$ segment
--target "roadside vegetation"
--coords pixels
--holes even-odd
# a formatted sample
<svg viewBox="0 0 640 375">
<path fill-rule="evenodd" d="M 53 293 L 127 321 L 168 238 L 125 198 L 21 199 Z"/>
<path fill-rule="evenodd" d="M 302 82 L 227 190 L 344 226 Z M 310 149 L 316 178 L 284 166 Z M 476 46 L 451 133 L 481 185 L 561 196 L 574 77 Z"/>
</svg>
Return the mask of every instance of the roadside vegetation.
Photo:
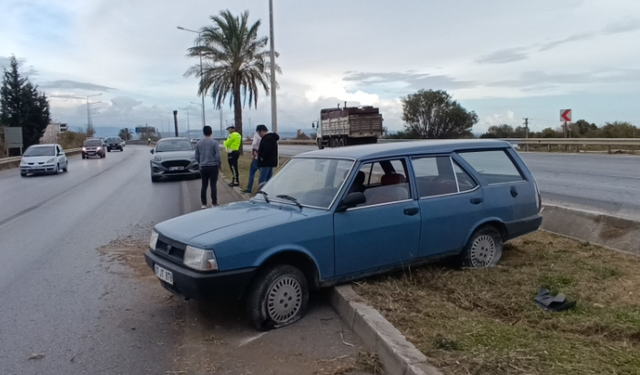
<svg viewBox="0 0 640 375">
<path fill-rule="evenodd" d="M 356 291 L 370 302 L 437 366 L 446 374 L 576 374 L 640 374 L 640 258 L 539 231 L 515 240 L 506 245 L 500 266 L 489 269 L 469 269 L 457 270 L 440 263 L 368 280 L 355 286 Z M 554 293 L 563 293 L 578 305 L 573 309 L 563 312 L 545 312 L 533 300 L 541 287 L 547 287 Z"/>
</svg>

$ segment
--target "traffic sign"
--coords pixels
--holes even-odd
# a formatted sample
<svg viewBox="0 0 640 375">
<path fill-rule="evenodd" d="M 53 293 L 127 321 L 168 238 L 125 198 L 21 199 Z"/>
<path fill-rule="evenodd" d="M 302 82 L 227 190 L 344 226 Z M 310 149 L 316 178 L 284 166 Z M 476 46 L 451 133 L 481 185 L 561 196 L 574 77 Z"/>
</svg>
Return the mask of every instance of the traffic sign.
<svg viewBox="0 0 640 375">
<path fill-rule="evenodd" d="M 561 109 L 560 112 L 560 121 L 563 122 L 571 122 L 571 116 L 572 114 L 571 109 Z"/>
</svg>

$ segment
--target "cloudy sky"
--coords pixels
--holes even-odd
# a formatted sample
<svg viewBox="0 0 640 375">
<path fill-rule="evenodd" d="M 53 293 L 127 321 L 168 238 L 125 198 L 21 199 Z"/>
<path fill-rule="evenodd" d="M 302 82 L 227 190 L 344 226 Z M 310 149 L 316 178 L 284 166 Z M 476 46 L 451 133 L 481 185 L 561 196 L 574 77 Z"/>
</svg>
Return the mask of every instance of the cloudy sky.
<svg viewBox="0 0 640 375">
<path fill-rule="evenodd" d="M 637 0 L 548 0 L 526 1 L 500 0 L 341 0 L 274 0 L 275 42 L 283 74 L 279 76 L 278 111 L 280 130 L 308 129 L 322 108 L 343 103 L 380 106 L 389 130 L 402 129 L 400 98 L 421 89 L 441 89 L 450 92 L 466 109 L 475 111 L 480 119 L 473 131 L 480 134 L 490 125 L 506 123 L 518 127 L 527 116 L 533 130 L 559 126 L 559 109 L 572 108 L 574 120 L 582 118 L 598 124 L 618 120 L 640 125 L 640 5 Z M 131 127 L 142 124 L 161 127 L 172 121 L 172 110 L 179 110 L 180 127 L 186 127 L 188 109 L 192 129 L 201 126 L 199 102 L 196 78 L 183 78 L 183 73 L 197 61 L 184 56 L 197 35 L 176 29 L 177 25 L 195 30 L 210 23 L 209 16 L 227 8 L 236 14 L 249 9 L 252 20 L 262 20 L 261 35 L 268 35 L 268 0 L 192 0 L 170 1 L 142 0 L 4 0 L 0 1 L 0 67 L 14 54 L 22 63 L 21 71 L 50 96 L 53 119 L 75 126 L 86 125 L 86 95 L 96 95 L 94 126 Z M 257 109 L 244 109 L 245 124 L 270 123 L 270 97 L 261 93 Z M 205 102 L 207 123 L 218 129 L 220 116 L 209 99 Z M 232 113 L 226 106 L 223 120 L 232 122 Z"/>
</svg>

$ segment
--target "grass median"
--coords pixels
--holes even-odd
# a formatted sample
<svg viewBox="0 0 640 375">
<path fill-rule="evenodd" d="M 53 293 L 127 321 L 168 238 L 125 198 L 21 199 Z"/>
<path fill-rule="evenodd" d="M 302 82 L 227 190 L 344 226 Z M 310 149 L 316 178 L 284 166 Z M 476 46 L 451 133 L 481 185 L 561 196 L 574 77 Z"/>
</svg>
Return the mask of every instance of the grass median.
<svg viewBox="0 0 640 375">
<path fill-rule="evenodd" d="M 506 245 L 500 266 L 489 269 L 473 269 L 455 270 L 439 263 L 391 275 L 370 279 L 355 286 L 356 291 L 370 302 L 438 367 L 446 374 L 640 374 L 640 262 L 638 258 L 543 232 L 537 232 L 512 241 Z M 574 309 L 563 312 L 545 312 L 532 301 L 542 285 L 554 293 L 561 292 L 578 303 Z"/>
<path fill-rule="evenodd" d="M 238 163 L 240 187 L 243 191 L 247 188 L 248 184 L 250 165 L 252 160 L 250 152 L 246 152 L 240 156 Z M 222 172 L 228 180 L 232 180 L 232 174 L 227 160 L 227 152 L 222 149 L 222 159 L 223 165 Z M 289 159 L 288 157 L 279 157 L 279 167 L 274 169 L 274 176 Z M 259 172 L 256 172 L 252 191 L 252 195 L 258 191 L 258 185 Z"/>
</svg>

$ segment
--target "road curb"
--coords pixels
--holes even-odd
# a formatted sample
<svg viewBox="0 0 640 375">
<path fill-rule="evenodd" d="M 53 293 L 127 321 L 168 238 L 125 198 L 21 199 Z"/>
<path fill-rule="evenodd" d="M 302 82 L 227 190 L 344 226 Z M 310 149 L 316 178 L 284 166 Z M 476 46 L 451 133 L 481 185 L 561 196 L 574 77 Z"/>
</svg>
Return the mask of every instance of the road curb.
<svg viewBox="0 0 640 375">
<path fill-rule="evenodd" d="M 386 373 L 396 375 L 442 375 L 442 373 L 427 362 L 427 357 L 412 344 L 388 321 L 374 308 L 366 304 L 363 299 L 354 291 L 350 285 L 343 285 L 332 288 L 330 296 L 330 304 L 350 330 L 354 331 L 362 340 L 367 347 L 377 353 Z"/>
<path fill-rule="evenodd" d="M 542 212 L 543 220 L 541 229 L 567 237 L 599 245 L 614 250 L 640 256 L 640 242 L 636 239 L 640 238 L 640 221 L 601 213 L 597 212 L 554 205 L 544 205 Z"/>
<path fill-rule="evenodd" d="M 224 181 L 224 183 L 228 185 L 224 188 L 229 188 L 234 196 L 240 201 L 250 200 L 251 196 L 252 195 L 244 193 L 240 188 L 236 186 L 237 187 L 228 186 L 231 182 L 221 171 L 219 174 L 220 178 Z"/>
</svg>

